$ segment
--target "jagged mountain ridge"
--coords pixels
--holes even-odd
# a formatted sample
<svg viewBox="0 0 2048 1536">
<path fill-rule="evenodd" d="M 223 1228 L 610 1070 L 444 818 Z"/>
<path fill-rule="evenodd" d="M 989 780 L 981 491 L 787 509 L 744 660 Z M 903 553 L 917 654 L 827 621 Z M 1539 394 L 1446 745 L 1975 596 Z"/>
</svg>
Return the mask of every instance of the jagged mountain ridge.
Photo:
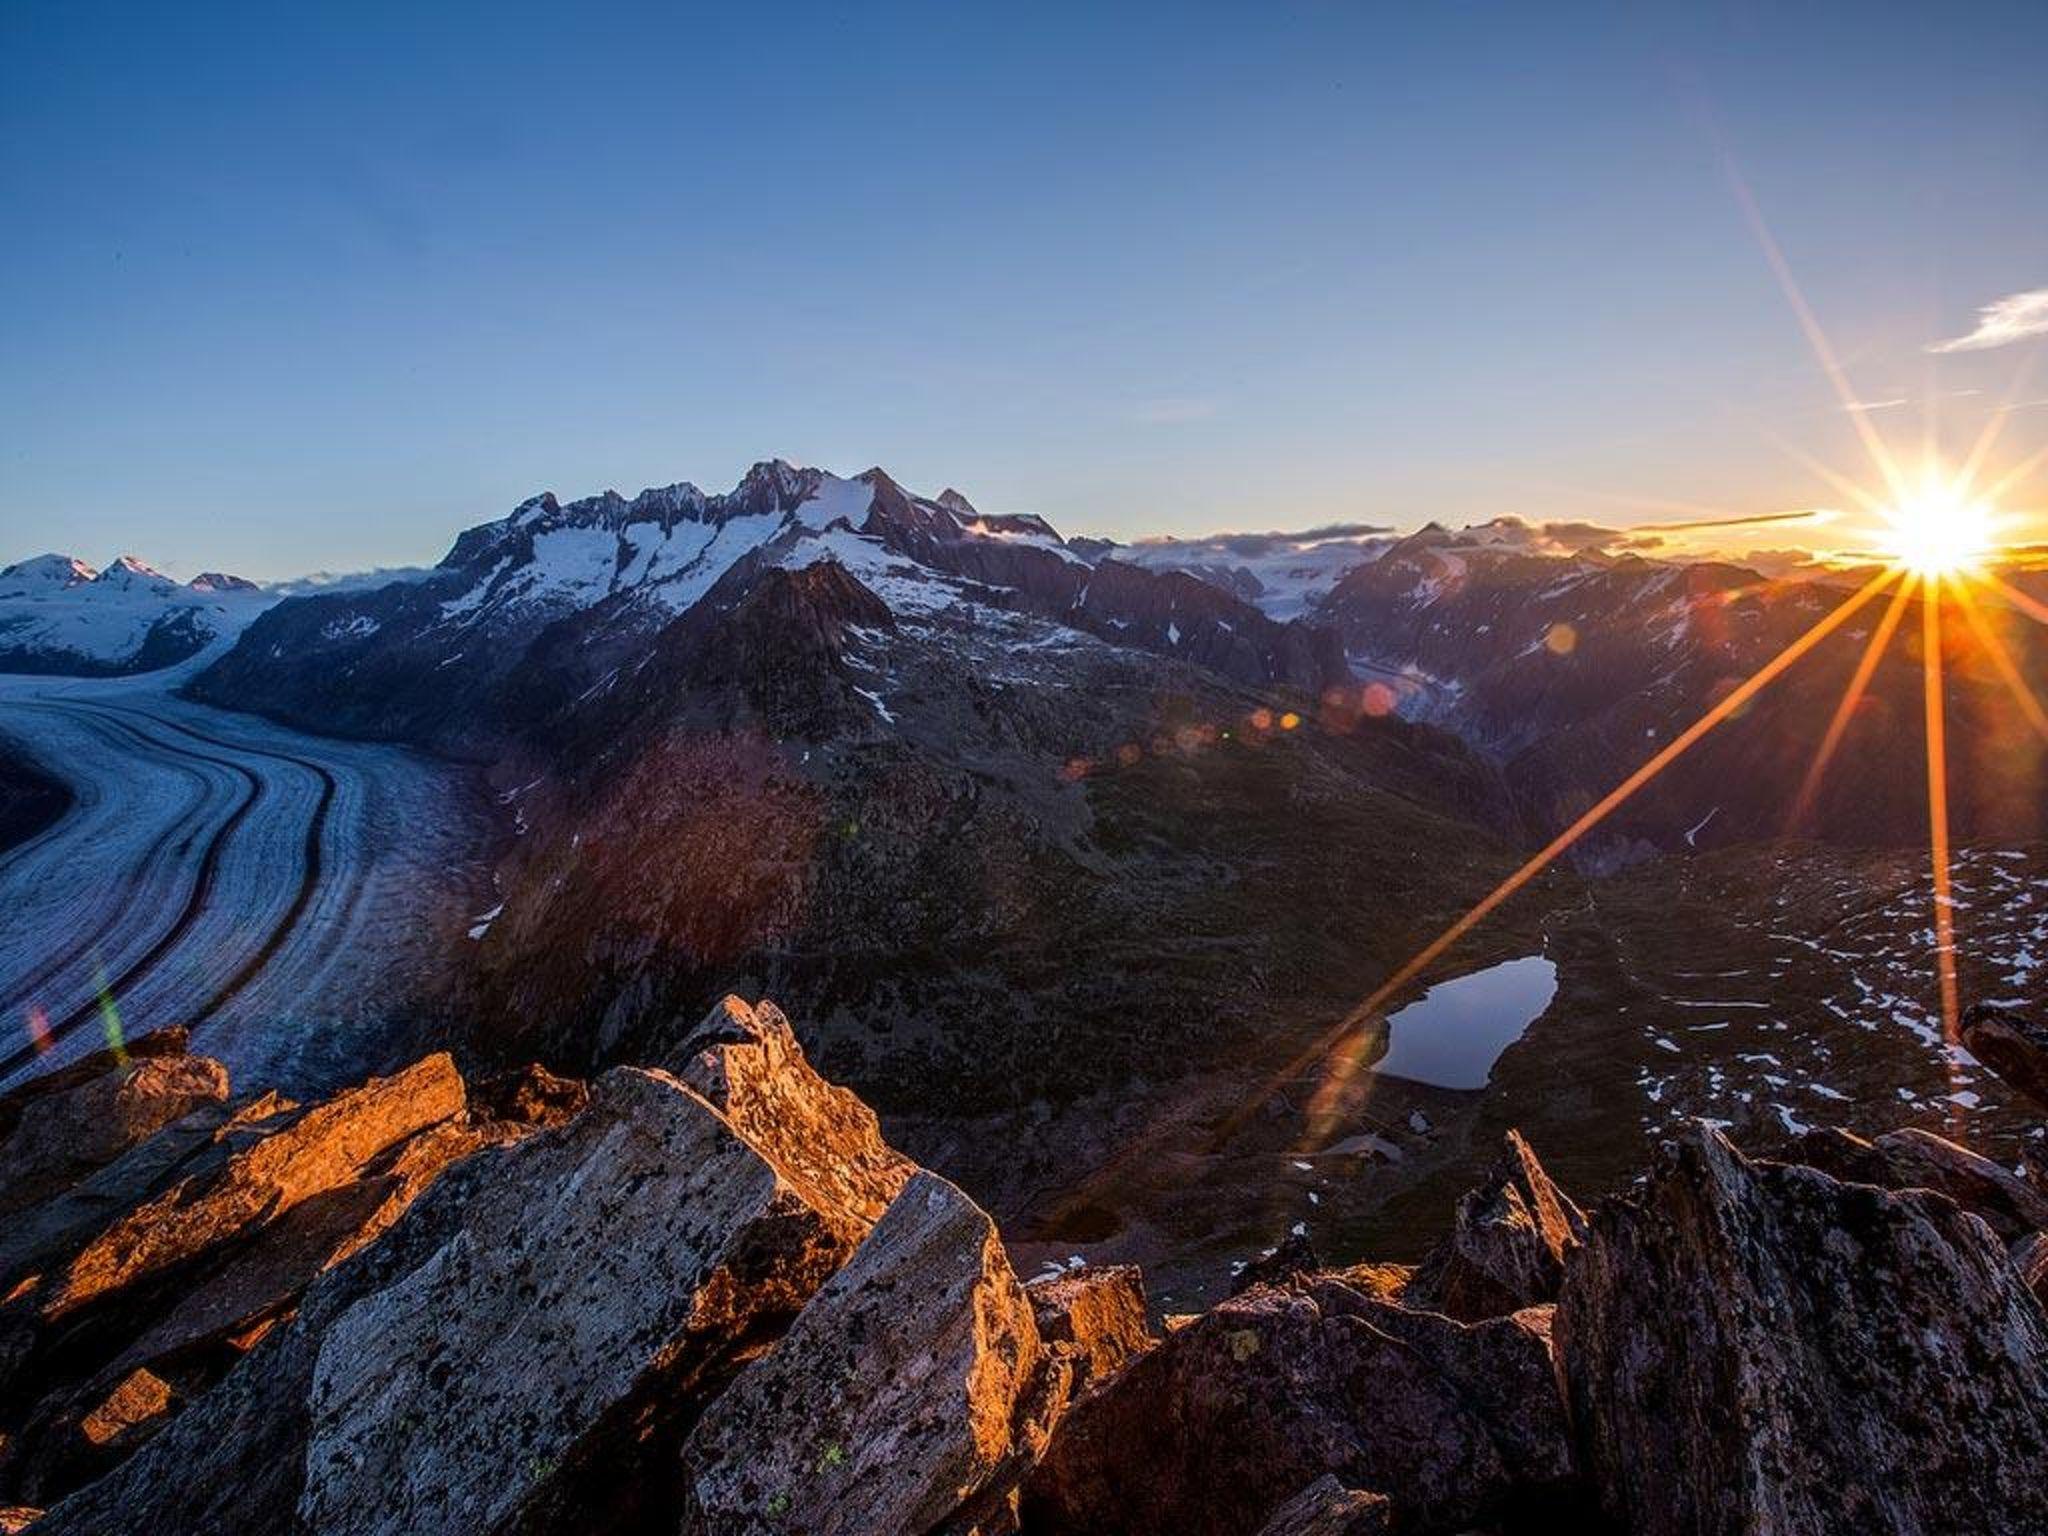
<svg viewBox="0 0 2048 1536">
<path fill-rule="evenodd" d="M 1504 799 L 1494 775 L 1446 733 L 1396 720 L 1356 720 L 1352 730 L 1290 733 L 1249 724 L 1267 696 L 1214 674 L 1017 611 L 917 614 L 892 609 L 836 560 L 763 572 L 729 605 L 707 600 L 660 633 L 644 653 L 574 698 L 538 656 L 517 683 L 541 717 L 497 774 L 522 831 L 498 870 L 503 909 L 476 946 L 477 1017 L 520 1020 L 478 1037 L 479 1052 L 525 1052 L 580 1069 L 647 1049 L 664 1022 L 741 983 L 769 985 L 830 1024 L 834 1065 L 893 1109 L 920 1108 L 930 1082 L 980 1103 L 1091 1092 L 1105 1069 L 1172 1075 L 1232 1043 L 1245 1018 L 1267 1009 L 1268 1028 L 1299 1027 L 1306 994 L 1272 998 L 1271 977 L 1309 975 L 1318 1019 L 1391 954 L 1417 910 L 1448 914 L 1467 880 L 1498 877 Z M 1292 914 L 1341 901 L 1365 939 Z M 1050 1045 L 1076 1026 L 1105 1037 L 1085 1061 Z"/>
<path fill-rule="evenodd" d="M 564 504 L 550 494 L 530 499 L 504 519 L 467 530 L 427 578 L 367 591 L 296 598 L 280 604 L 193 686 L 198 696 L 330 730 L 417 740 L 458 752 L 503 739 L 508 721 L 530 719 L 532 705 L 510 684 L 529 657 L 544 651 L 563 674 L 581 669 L 587 686 L 642 654 L 649 638 L 705 600 L 731 601 L 766 570 L 837 562 L 895 612 L 917 618 L 1031 613 L 1111 643 L 1194 662 L 1242 682 L 1319 689 L 1343 677 L 1343 661 L 1333 636 L 1304 626 L 1278 624 L 1248 603 L 1181 573 L 1152 573 L 1107 557 L 1091 559 L 1036 516 L 983 516 L 955 491 L 942 498 L 915 497 L 877 469 L 849 479 L 772 460 L 755 466 L 732 492 L 713 496 L 685 483 L 625 498 L 612 493 Z"/>
</svg>

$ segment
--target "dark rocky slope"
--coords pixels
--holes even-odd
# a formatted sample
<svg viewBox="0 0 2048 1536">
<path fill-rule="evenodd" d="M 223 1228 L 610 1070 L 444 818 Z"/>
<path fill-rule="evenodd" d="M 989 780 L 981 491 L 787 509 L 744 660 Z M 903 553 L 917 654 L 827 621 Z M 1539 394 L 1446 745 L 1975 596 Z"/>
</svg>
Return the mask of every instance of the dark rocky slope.
<svg viewBox="0 0 2048 1536">
<path fill-rule="evenodd" d="M 222 1073 L 164 1037 L 130 1060 L 101 1057 L 0 1099 L 0 1153 L 35 1179 L 5 1185 L 11 1228 L 0 1327 L 0 1493 L 11 1528 L 47 1533 L 673 1532 L 1178 1533 L 1212 1536 L 1599 1532 L 1832 1536 L 1875 1531 L 2024 1533 L 2048 1526 L 2048 1331 L 2029 1201 L 1934 1136 L 1888 1150 L 1840 1144 L 1870 1181 L 1745 1156 L 1709 1128 L 1688 1129 L 1630 1190 L 1581 1215 L 1518 1140 L 1423 1268 L 1279 1269 L 1212 1311 L 1150 1332 L 1134 1272 L 1078 1269 L 1022 1285 L 990 1220 L 955 1188 L 892 1151 L 864 1104 L 811 1071 L 778 1011 L 727 1000 L 658 1067 L 616 1067 L 588 1087 L 536 1073 L 469 1085 L 440 1057 L 312 1108 L 233 1100 Z M 1980 1015 L 2022 1078 L 2046 1067 L 2038 1031 Z M 1455 1291 L 1461 1318 L 1428 1309 Z"/>
<path fill-rule="evenodd" d="M 1359 664 L 1384 673 L 1410 710 L 1450 725 L 1499 759 L 1532 823 L 1555 832 L 1850 597 L 1868 572 L 1770 578 L 1736 565 L 1488 548 L 1435 528 L 1413 536 L 1345 577 L 1315 612 L 1338 629 Z M 1853 847 L 1914 844 L 1925 839 L 1920 601 L 1909 601 L 1819 791 L 1803 806 L 1798 793 L 1866 646 L 1876 635 L 1892 599 L 1879 595 L 1741 713 L 1636 796 L 1579 854 L 1597 865 L 1666 850 L 1802 834 Z M 1952 597 L 1943 642 L 1954 771 L 1952 818 L 1959 841 L 2038 839 L 2044 830 L 2036 778 L 2041 746 L 2013 702 L 1996 661 Z M 1987 595 L 1974 609 L 2037 691 L 2048 681 L 2048 650 L 2039 627 Z"/>
<path fill-rule="evenodd" d="M 988 1138 L 955 1138 L 959 1117 L 1065 1106 L 1111 1085 L 1133 1114 L 1150 1086 L 1284 1056 L 1340 1018 L 1438 924 L 1512 868 L 1498 779 L 1450 736 L 1432 729 L 1237 687 L 1205 670 L 1020 623 L 1015 628 L 896 616 L 840 568 L 767 572 L 728 608 L 702 607 L 662 635 L 634 671 L 548 721 L 531 756 L 503 769 L 525 830 L 499 871 L 505 906 L 476 946 L 468 1044 L 484 1060 L 542 1059 L 563 1072 L 659 1056 L 673 1027 L 731 989 L 772 993 L 802 1015 L 820 1062 L 905 1126 L 906 1143 L 1009 1216 L 1041 1185 L 1067 1183 L 1113 1133 L 1106 1113 L 1068 1135 L 1031 1137 L 1021 1159 Z M 927 1138 L 899 1117 L 954 1116 Z"/>
</svg>

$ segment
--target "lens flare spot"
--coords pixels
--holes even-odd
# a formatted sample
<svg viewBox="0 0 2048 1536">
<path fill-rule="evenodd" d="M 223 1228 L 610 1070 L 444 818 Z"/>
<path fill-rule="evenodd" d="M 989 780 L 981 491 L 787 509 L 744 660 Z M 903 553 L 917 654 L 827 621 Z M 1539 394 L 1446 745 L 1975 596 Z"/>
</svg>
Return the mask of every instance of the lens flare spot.
<svg viewBox="0 0 2048 1536">
<path fill-rule="evenodd" d="M 126 1066 L 129 1059 L 126 1049 L 120 1013 L 111 990 L 102 974 L 99 978 L 97 1005 L 107 1046 L 118 1066 Z"/>
<path fill-rule="evenodd" d="M 1559 622 L 1552 625 L 1545 635 L 1544 644 L 1551 653 L 1560 656 L 1568 656 L 1576 650 L 1579 638 L 1576 628 L 1569 623 Z"/>
</svg>

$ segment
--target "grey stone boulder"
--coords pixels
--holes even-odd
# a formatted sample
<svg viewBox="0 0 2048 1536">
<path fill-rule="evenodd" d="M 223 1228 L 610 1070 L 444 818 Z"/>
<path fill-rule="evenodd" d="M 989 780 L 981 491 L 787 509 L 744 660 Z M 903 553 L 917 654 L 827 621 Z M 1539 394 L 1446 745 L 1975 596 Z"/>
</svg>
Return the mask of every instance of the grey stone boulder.
<svg viewBox="0 0 2048 1536">
<path fill-rule="evenodd" d="M 923 1532 L 972 1523 L 983 1511 L 998 1510 L 1044 1441 L 1069 1379 L 1041 1345 L 1031 1306 L 988 1217 L 955 1187 L 935 1175 L 919 1172 L 899 1194 L 852 1258 L 809 1302 L 783 1339 L 742 1373 L 708 1409 L 685 1447 L 683 1460 L 696 1501 L 696 1519 L 684 1528 L 732 1536 L 798 1531 L 821 1536 L 856 1536 L 885 1531 Z"/>
<path fill-rule="evenodd" d="M 1525 1314 L 1470 1327 L 1438 1314 L 1405 1311 L 1328 1277 L 1279 1289 L 1257 1288 L 1189 1322 L 1069 1410 L 1025 1491 L 1025 1529 L 1048 1536 L 1117 1530 L 1127 1536 L 1254 1536 L 1305 1488 L 1328 1474 L 1347 1487 L 1385 1493 L 1398 1530 L 1456 1530 L 1495 1519 L 1560 1511 L 1574 1497 L 1570 1443 L 1544 1314 Z"/>
<path fill-rule="evenodd" d="M 1701 1127 L 1663 1150 L 1644 1184 L 1599 1208 L 1570 1263 L 1554 1326 L 1585 1462 L 1611 1517 L 1639 1536 L 1827 1536 L 1869 1532 L 1962 1533 L 2048 1530 L 2048 1322 L 1989 1228 L 1944 1197 L 1843 1182 L 1811 1168 L 1748 1161 L 1716 1131 Z"/>
<path fill-rule="evenodd" d="M 1483 1184 L 1459 1200 L 1451 1234 L 1428 1256 L 1409 1282 L 1402 1300 L 1410 1307 L 1440 1312 L 1469 1323 L 1556 1301 L 1567 1255 L 1584 1238 L 1585 1218 L 1577 1206 L 1553 1183 L 1520 1133 L 1509 1131 L 1501 1155 Z"/>
</svg>

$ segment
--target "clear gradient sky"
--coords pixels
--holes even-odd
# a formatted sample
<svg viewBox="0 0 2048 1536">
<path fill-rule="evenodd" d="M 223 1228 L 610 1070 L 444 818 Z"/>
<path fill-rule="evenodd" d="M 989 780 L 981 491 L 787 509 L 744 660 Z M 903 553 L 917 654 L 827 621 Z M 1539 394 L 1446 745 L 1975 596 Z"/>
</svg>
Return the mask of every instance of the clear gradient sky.
<svg viewBox="0 0 2048 1536">
<path fill-rule="evenodd" d="M 1936 354 L 1997 299 L 2048 288 L 2048 5 L 1685 5 L 1041 4 L 116 6 L 7 0 L 0 16 L 0 561 L 52 547 L 102 562 L 129 548 L 181 574 L 216 566 L 265 577 L 437 559 L 454 533 L 545 487 L 569 495 L 688 479 L 717 490 L 769 455 L 851 472 L 879 462 L 916 489 L 955 484 L 990 510 L 1040 510 L 1066 531 L 1114 535 L 1523 514 L 1645 520 L 1700 507 L 1755 513 L 1840 499 L 1779 441 L 1871 478 L 1730 187 L 1737 166 L 1866 400 L 1907 400 L 1872 417 L 1912 438 L 1930 402 L 1958 441 L 1974 433 L 2043 339 Z M 2048 440 L 2048 403 L 2013 412 L 2013 439 Z M 2017 398 L 2048 402 L 2048 365 Z"/>
</svg>

